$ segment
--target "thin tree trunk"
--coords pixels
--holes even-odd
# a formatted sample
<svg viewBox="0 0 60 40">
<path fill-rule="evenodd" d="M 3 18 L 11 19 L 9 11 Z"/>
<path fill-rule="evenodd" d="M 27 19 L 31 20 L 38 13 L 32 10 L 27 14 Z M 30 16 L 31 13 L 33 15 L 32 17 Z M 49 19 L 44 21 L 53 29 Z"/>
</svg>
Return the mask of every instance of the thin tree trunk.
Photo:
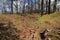
<svg viewBox="0 0 60 40">
<path fill-rule="evenodd" d="M 11 14 L 13 14 L 13 0 L 11 0 Z"/>
<path fill-rule="evenodd" d="M 57 0 L 55 0 L 54 3 L 53 12 L 57 11 L 56 10 Z"/>
<path fill-rule="evenodd" d="M 29 4 L 29 0 L 28 1 L 28 14 L 30 11 Z"/>
<path fill-rule="evenodd" d="M 38 7 L 40 13 L 40 0 L 38 0 Z"/>
<path fill-rule="evenodd" d="M 50 8 L 51 0 L 49 0 L 48 12 L 49 15 L 50 13 Z"/>
<path fill-rule="evenodd" d="M 44 0 L 41 0 L 41 17 L 43 14 L 43 8 Z"/>
<path fill-rule="evenodd" d="M 2 13 L 6 13 L 5 4 L 4 0 L 3 1 L 3 8 Z"/>
<path fill-rule="evenodd" d="M 48 2 L 47 0 L 46 1 L 46 14 L 47 12 L 47 8 L 48 4 L 47 6 Z"/>
<path fill-rule="evenodd" d="M 18 0 L 16 2 L 16 10 L 17 12 L 16 13 L 18 14 Z"/>
<path fill-rule="evenodd" d="M 32 13 L 33 7 L 33 1 L 31 0 L 31 4 L 30 15 Z"/>
<path fill-rule="evenodd" d="M 36 0 L 35 1 L 35 11 L 36 9 Z"/>
<path fill-rule="evenodd" d="M 5 9 L 4 2 L 3 5 L 3 14 L 7 12 L 5 12 L 6 10 Z"/>
<path fill-rule="evenodd" d="M 23 10 L 22 11 L 24 15 L 25 11 L 25 0 L 24 1 L 23 5 L 24 3 L 23 8 Z"/>
</svg>

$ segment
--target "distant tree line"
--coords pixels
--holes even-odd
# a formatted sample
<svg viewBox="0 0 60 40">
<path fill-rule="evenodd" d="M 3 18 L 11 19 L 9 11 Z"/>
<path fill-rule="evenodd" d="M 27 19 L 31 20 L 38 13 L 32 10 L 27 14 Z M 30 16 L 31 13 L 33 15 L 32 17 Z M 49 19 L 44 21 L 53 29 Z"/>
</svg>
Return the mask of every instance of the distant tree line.
<svg viewBox="0 0 60 40">
<path fill-rule="evenodd" d="M 27 0 L 27 6 L 26 4 L 26 0 L 23 0 L 23 4 L 22 8 L 23 6 L 22 10 L 22 14 L 28 13 L 32 14 L 30 13 L 40 13 L 42 15 L 47 13 L 48 14 L 52 13 L 50 12 L 55 12 L 57 8 L 57 0 L 54 0 L 53 7 L 51 7 L 51 0 L 34 0 L 36 1 L 31 0 Z M 9 13 L 13 14 L 14 12 L 13 13 L 14 9 L 13 11 L 13 5 L 16 6 L 15 7 L 16 9 L 16 13 L 19 14 L 21 13 L 19 12 L 18 11 L 19 7 L 18 9 L 18 2 L 19 0 L 12 0 L 11 1 L 11 12 Z M 13 2 L 15 1 L 16 3 L 16 5 L 15 5 L 14 4 Z M 5 9 L 5 8 L 4 6 L 3 9 Z M 21 2 L 22 2 L 22 1 L 21 0 Z M 3 4 L 4 4 L 4 3 L 3 2 Z M 20 4 L 20 6 L 21 6 L 21 5 Z M 7 10 L 5 10 L 5 11 L 6 11 Z M 26 10 L 27 10 L 27 11 L 26 12 Z"/>
</svg>

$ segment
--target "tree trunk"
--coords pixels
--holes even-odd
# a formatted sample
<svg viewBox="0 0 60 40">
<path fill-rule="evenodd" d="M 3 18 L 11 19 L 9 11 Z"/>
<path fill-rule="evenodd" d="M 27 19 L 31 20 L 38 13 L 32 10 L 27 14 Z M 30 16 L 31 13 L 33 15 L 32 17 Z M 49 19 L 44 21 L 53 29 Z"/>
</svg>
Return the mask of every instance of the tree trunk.
<svg viewBox="0 0 60 40">
<path fill-rule="evenodd" d="M 33 1 L 31 0 L 31 4 L 30 15 L 32 13 L 33 9 Z"/>
<path fill-rule="evenodd" d="M 16 2 L 16 10 L 17 12 L 16 13 L 18 14 L 18 0 Z"/>
<path fill-rule="evenodd" d="M 28 14 L 30 12 L 29 3 L 30 3 L 29 0 L 28 1 Z"/>
<path fill-rule="evenodd" d="M 43 14 L 43 8 L 44 0 L 41 0 L 41 17 Z"/>
<path fill-rule="evenodd" d="M 11 14 L 13 14 L 13 0 L 11 0 Z"/>
<path fill-rule="evenodd" d="M 3 0 L 3 6 L 2 13 L 7 13 L 6 10 L 6 6 L 5 8 L 6 1 Z"/>
<path fill-rule="evenodd" d="M 54 3 L 53 12 L 57 11 L 56 10 L 57 0 L 55 0 Z"/>
<path fill-rule="evenodd" d="M 35 10 L 36 10 L 36 0 L 35 1 Z M 35 11 L 34 11 L 34 12 L 35 12 Z"/>
<path fill-rule="evenodd" d="M 46 1 L 46 12 L 47 14 L 47 10 L 48 4 L 47 6 L 48 2 L 47 0 Z"/>
<path fill-rule="evenodd" d="M 3 2 L 3 13 L 2 11 L 3 14 L 6 13 L 5 10 L 6 12 L 5 8 L 5 4 Z"/>
<path fill-rule="evenodd" d="M 51 0 L 49 0 L 48 12 L 49 15 L 50 13 L 50 8 Z"/>
<path fill-rule="evenodd" d="M 40 13 L 40 0 L 38 0 L 38 7 Z"/>
<path fill-rule="evenodd" d="M 23 5 L 24 3 L 22 12 L 24 15 L 25 11 L 25 0 L 24 2 Z"/>
</svg>

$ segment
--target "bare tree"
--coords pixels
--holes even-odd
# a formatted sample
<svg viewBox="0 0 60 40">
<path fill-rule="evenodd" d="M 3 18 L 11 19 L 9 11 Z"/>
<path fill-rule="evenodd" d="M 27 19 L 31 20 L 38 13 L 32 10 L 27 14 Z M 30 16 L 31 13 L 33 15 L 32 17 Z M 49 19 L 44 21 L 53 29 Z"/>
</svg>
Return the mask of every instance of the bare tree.
<svg viewBox="0 0 60 40">
<path fill-rule="evenodd" d="M 23 5 L 23 10 L 22 11 L 24 15 L 25 12 L 25 0 L 24 0 Z"/>
<path fill-rule="evenodd" d="M 30 10 L 30 15 L 32 13 L 33 9 L 33 2 L 34 1 L 30 0 L 30 5 L 31 3 L 30 7 L 31 5 Z"/>
<path fill-rule="evenodd" d="M 38 0 L 38 8 L 40 12 L 40 0 Z"/>
<path fill-rule="evenodd" d="M 57 0 L 54 1 L 53 12 L 57 11 L 56 10 Z"/>
<path fill-rule="evenodd" d="M 35 11 L 36 9 L 36 0 L 35 1 Z"/>
<path fill-rule="evenodd" d="M 44 0 L 41 0 L 41 17 L 43 14 L 43 8 Z"/>
<path fill-rule="evenodd" d="M 11 14 L 13 14 L 13 0 L 11 0 Z"/>
<path fill-rule="evenodd" d="M 28 0 L 28 13 L 30 12 L 30 8 L 29 5 L 30 7 L 29 3 L 30 5 L 30 0 Z"/>
<path fill-rule="evenodd" d="M 3 13 L 6 13 L 5 7 L 5 3 L 3 3 Z"/>
<path fill-rule="evenodd" d="M 48 1 L 46 0 L 46 14 L 48 9 L 48 7 L 47 9 L 48 5 Z"/>
<path fill-rule="evenodd" d="M 6 7 L 5 9 L 6 0 L 1 1 L 3 4 L 2 13 L 6 13 Z"/>
<path fill-rule="evenodd" d="M 16 8 L 17 13 L 16 11 L 17 15 L 18 13 L 18 0 L 16 0 L 16 7 L 15 5 Z"/>
<path fill-rule="evenodd" d="M 48 8 L 48 14 L 50 14 L 50 9 L 51 5 L 50 7 L 51 1 L 52 0 L 49 0 L 49 1 L 48 5 L 49 3 Z"/>
</svg>

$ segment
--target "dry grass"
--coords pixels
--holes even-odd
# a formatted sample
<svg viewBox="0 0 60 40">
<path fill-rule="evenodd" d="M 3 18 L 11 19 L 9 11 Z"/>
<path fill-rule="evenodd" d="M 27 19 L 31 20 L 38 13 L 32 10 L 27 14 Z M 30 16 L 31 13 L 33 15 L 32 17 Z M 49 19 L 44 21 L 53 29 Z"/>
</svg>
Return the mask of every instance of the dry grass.
<svg viewBox="0 0 60 40">
<path fill-rule="evenodd" d="M 56 12 L 49 15 L 47 14 L 47 15 L 40 16 L 39 14 L 28 14 L 26 16 L 16 15 L 16 14 L 0 14 L 0 20 L 1 22 L 5 22 L 7 24 L 9 21 L 13 22 L 14 25 L 15 25 L 16 28 L 18 28 L 19 30 L 23 30 L 23 31 L 28 30 L 28 31 L 32 29 L 34 29 L 34 30 L 37 29 L 38 32 L 40 32 L 41 30 L 44 30 L 44 29 L 51 29 L 51 30 L 54 29 L 54 27 L 60 26 L 60 12 Z M 25 33 L 23 32 L 23 33 Z M 26 31 L 27 32 L 27 31 Z M 28 33 L 27 34 L 28 34 Z"/>
<path fill-rule="evenodd" d="M 18 15 L 14 14 L 0 14 L 0 21 L 8 23 L 6 22 L 10 21 L 13 22 L 13 23 L 19 30 L 20 28 L 23 29 L 25 27 L 38 27 L 42 29 L 46 29 L 44 28 L 48 29 L 46 28 L 52 28 L 52 26 L 60 25 L 60 13 L 59 12 L 55 12 L 55 13 L 48 15 L 48 14 L 41 17 L 39 14 L 28 14 L 25 16 Z"/>
<path fill-rule="evenodd" d="M 45 15 L 41 17 L 38 17 L 38 21 L 37 21 L 36 25 L 41 28 L 47 28 L 45 29 L 49 28 L 49 29 L 53 28 L 53 27 L 58 25 L 59 27 L 60 23 L 60 16 L 59 12 L 55 12 L 55 13 L 49 15 Z"/>
</svg>

